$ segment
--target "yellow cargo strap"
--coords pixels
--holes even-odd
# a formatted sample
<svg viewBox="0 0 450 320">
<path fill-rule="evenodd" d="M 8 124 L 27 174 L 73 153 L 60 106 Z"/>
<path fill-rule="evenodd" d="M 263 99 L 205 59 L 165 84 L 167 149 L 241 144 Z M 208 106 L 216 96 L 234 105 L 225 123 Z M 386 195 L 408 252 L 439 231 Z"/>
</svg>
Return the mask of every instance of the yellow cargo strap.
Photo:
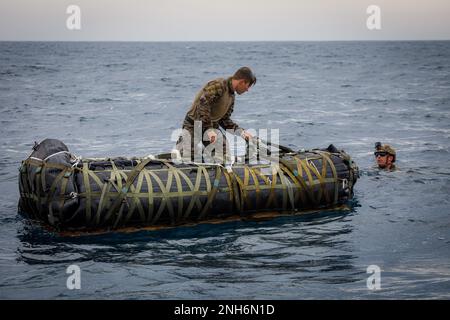
<svg viewBox="0 0 450 320">
<path fill-rule="evenodd" d="M 65 193 L 66 193 L 66 189 L 69 178 L 73 173 L 74 172 L 73 169 L 69 169 L 65 172 L 64 176 L 64 180 L 63 178 L 61 185 L 60 197 L 59 212 L 59 218 L 60 222 L 63 222 L 63 217 L 64 217 L 62 213 L 63 211 L 63 207 L 66 200 Z"/>
<path fill-rule="evenodd" d="M 232 201 L 234 200 L 234 195 L 235 189 L 234 191 L 233 184 L 231 174 L 227 171 L 229 170 L 223 170 L 223 173 L 225 177 L 227 184 L 227 188 L 226 188 L 229 192 L 229 200 Z"/>
<path fill-rule="evenodd" d="M 149 205 L 148 210 L 147 217 L 145 221 L 148 222 L 149 222 L 153 219 L 154 207 L 153 187 L 153 184 L 150 176 L 147 170 L 144 168 L 143 170 L 145 178 L 147 182 L 147 197 Z"/>
<path fill-rule="evenodd" d="M 226 173 L 230 178 L 231 182 L 231 188 L 234 198 L 234 202 L 236 210 L 239 214 L 242 212 L 243 208 L 242 209 L 241 203 L 240 196 L 241 198 L 241 193 L 238 182 L 237 181 L 237 176 L 233 170 L 230 171 Z"/>
<path fill-rule="evenodd" d="M 127 177 L 125 186 L 121 188 L 119 193 L 117 197 L 111 206 L 108 211 L 107 216 L 108 217 L 121 205 L 123 211 L 123 202 L 126 198 L 127 193 L 134 181 L 141 171 L 151 160 L 150 158 L 143 160 L 133 169 L 128 177 Z M 120 189 L 121 183 L 121 177 L 119 177 L 118 185 Z M 90 219 L 90 201 L 88 205 L 89 211 L 88 215 Z M 87 169 L 87 167 L 83 167 L 83 171 Z M 88 193 L 88 199 L 90 199 L 90 195 Z M 120 211 L 118 216 L 122 216 Z M 114 164 L 114 168 L 117 169 Z M 87 176 L 87 173 L 84 174 Z M 86 162 L 84 165 L 86 166 Z M 86 177 L 85 182 L 86 184 Z M 89 190 L 90 192 L 90 187 Z"/>
<path fill-rule="evenodd" d="M 280 188 L 277 182 L 279 172 L 279 168 L 277 167 L 275 171 L 271 165 L 272 175 L 272 181 L 269 181 L 270 185 L 270 189 L 268 190 L 270 191 L 268 199 L 266 205 L 266 207 L 270 207 L 273 201 L 275 207 L 279 207 L 277 199 L 275 195 L 276 190 Z M 283 203 L 285 200 L 285 194 L 283 194 Z M 283 186 L 281 183 L 281 188 L 282 190 Z"/>
<path fill-rule="evenodd" d="M 211 181 L 208 170 L 203 166 L 201 166 L 202 171 L 205 178 L 206 186 L 206 194 L 209 195 L 210 195 L 212 188 Z M 208 196 L 207 198 L 204 205 L 202 206 L 205 206 L 208 201 Z"/>
<path fill-rule="evenodd" d="M 212 188 L 209 194 L 206 202 L 201 212 L 198 217 L 198 219 L 202 219 L 206 214 L 210 208 L 211 204 L 215 197 L 217 193 L 220 182 L 221 177 L 222 169 L 220 166 L 216 166 L 216 173 L 215 180 L 214 180 Z"/>
<path fill-rule="evenodd" d="M 96 226 L 97 226 L 106 221 L 110 218 L 106 215 L 102 223 L 101 215 L 104 209 L 107 208 L 106 203 L 108 203 L 109 197 L 109 192 L 112 186 L 119 192 L 119 186 L 113 182 L 116 180 L 117 169 L 111 160 L 111 165 L 110 178 L 103 184 L 99 185 L 101 192 L 96 214 L 92 222 Z"/>
<path fill-rule="evenodd" d="M 254 183 L 255 194 L 256 198 L 256 207 L 257 209 L 260 207 L 260 203 L 261 191 L 259 181 L 254 169 L 250 167 L 248 167 Z"/>
<path fill-rule="evenodd" d="M 35 190 L 36 191 L 35 193 L 37 196 L 38 216 L 41 217 L 42 217 L 42 201 L 41 196 L 42 198 L 41 189 L 41 176 L 42 164 L 40 164 L 37 168 L 36 166 L 36 171 Z"/>
<path fill-rule="evenodd" d="M 299 183 L 291 171 L 289 167 L 280 162 L 280 168 L 283 172 L 280 176 L 284 181 L 284 185 L 286 186 L 287 192 L 291 206 L 292 209 L 294 210 L 296 206 L 294 205 L 296 204 L 298 200 L 299 194 L 301 194 L 301 187 Z M 299 192 L 294 195 L 294 189 L 292 184 L 290 180 L 289 182 L 288 176 L 294 183 L 294 185 L 298 191 Z M 287 174 L 288 177 L 286 177 Z"/>
<path fill-rule="evenodd" d="M 191 196 L 191 199 L 188 205 L 186 210 L 182 216 L 182 219 L 187 219 L 195 205 L 198 210 L 201 210 L 202 206 L 200 201 L 199 196 L 201 193 L 199 190 L 201 179 L 202 172 L 200 168 L 198 166 L 197 170 L 196 179 L 195 185 L 193 184 L 192 183 L 188 176 L 181 170 L 179 170 L 179 174 L 184 180 L 189 188 L 189 191 L 184 192 L 185 196 Z"/>
<path fill-rule="evenodd" d="M 40 175 L 41 187 L 41 191 L 43 192 L 42 196 L 44 196 L 44 200 L 46 197 L 45 195 L 47 191 L 46 188 L 46 177 L 45 173 L 46 167 L 46 162 L 43 162 L 41 166 Z"/>
<path fill-rule="evenodd" d="M 111 177 L 108 182 L 110 185 L 108 189 L 108 193 L 105 195 L 110 197 L 117 198 L 117 194 L 121 195 L 120 194 L 122 191 L 122 182 L 123 178 L 113 160 L 110 161 L 111 165 Z M 106 206 L 104 207 L 108 210 L 105 216 L 102 223 L 106 223 L 110 219 L 112 214 L 115 214 L 116 216 L 121 212 L 120 207 L 118 211 L 117 210 L 111 211 L 109 210 L 111 207 L 106 208 Z M 109 191 L 111 186 L 115 188 L 117 193 L 110 194 Z M 121 206 L 126 202 L 127 202 L 127 200 L 126 195 L 122 201 Z M 108 205 L 111 202 L 107 202 Z M 101 211 L 99 215 L 100 217 L 101 215 Z M 91 192 L 92 196 L 93 192 Z M 106 202 L 106 197 L 105 200 Z"/>
<path fill-rule="evenodd" d="M 88 173 L 89 169 L 89 165 L 86 161 L 83 164 L 83 174 L 84 184 L 86 191 L 86 223 L 89 223 L 91 219 L 91 190 L 89 181 L 89 177 Z"/>
<path fill-rule="evenodd" d="M 68 173 L 70 177 L 70 171 L 68 171 L 72 168 L 65 168 L 67 169 L 61 171 L 56 177 L 53 182 L 48 193 L 47 194 L 46 201 L 48 205 L 49 209 L 49 214 L 48 219 L 49 217 L 49 221 L 53 226 L 57 222 L 55 219 L 53 212 L 53 204 L 52 202 L 56 188 L 61 179 L 66 176 L 66 173 Z M 63 193 L 59 194 L 63 196 Z M 61 186 L 62 188 L 62 184 L 61 182 Z M 66 180 L 68 179 L 63 179 Z"/>
<path fill-rule="evenodd" d="M 125 203 L 129 204 L 125 201 L 121 203 L 119 210 L 116 215 L 116 217 L 115 221 L 113 225 L 113 228 L 116 228 L 119 222 L 122 217 L 123 213 L 124 205 Z"/>
<path fill-rule="evenodd" d="M 320 152 L 320 151 L 317 153 L 321 154 L 324 159 L 324 163 L 325 161 L 329 164 L 332 171 L 334 182 L 334 193 L 333 204 L 336 204 L 338 201 L 338 192 L 339 194 L 338 187 L 339 189 L 338 182 L 338 177 L 335 165 L 334 164 L 330 158 L 325 152 Z M 352 173 L 352 172 L 350 169 L 350 173 Z"/>
<path fill-rule="evenodd" d="M 316 198 L 318 204 L 320 204 L 322 197 L 324 186 L 324 180 L 317 168 L 312 160 L 308 160 L 310 161 L 305 161 L 305 164 L 309 167 L 310 171 L 311 172 L 316 176 L 320 184 L 319 185 L 319 191 Z"/>
<path fill-rule="evenodd" d="M 291 179 L 294 183 L 298 191 L 295 196 L 294 200 L 294 204 L 298 202 L 298 198 L 300 198 L 302 204 L 306 205 L 307 204 L 306 197 L 307 193 L 306 192 L 306 186 L 302 178 L 299 179 L 298 175 L 298 171 L 295 169 L 291 168 L 290 164 L 280 159 L 280 164 L 282 164 L 281 168 Z M 297 163 L 297 161 L 295 165 L 299 164 Z"/>
<path fill-rule="evenodd" d="M 308 195 L 313 205 L 314 204 L 318 204 L 318 202 L 314 196 L 313 189 L 313 180 L 308 165 L 306 164 L 306 160 L 304 160 L 298 157 L 294 156 L 294 160 L 295 159 L 298 161 L 297 166 L 299 177 L 298 179 L 301 184 L 304 185 Z M 303 171 L 304 171 L 308 179 L 308 185 L 306 185 L 306 183 L 303 178 Z"/>
<path fill-rule="evenodd" d="M 282 193 L 283 191 L 283 196 L 282 209 L 285 210 L 287 209 L 288 192 L 288 188 L 286 184 L 284 173 L 281 171 L 280 166 L 279 164 L 276 168 L 277 169 L 277 173 L 279 177 L 281 185 Z"/>
<path fill-rule="evenodd" d="M 258 182 L 258 189 L 260 193 L 263 190 L 269 190 L 270 193 L 271 191 L 271 184 L 272 184 L 271 180 L 261 173 L 259 169 L 255 167 L 256 168 L 252 168 L 252 169 L 256 176 L 256 178 Z M 258 177 L 262 179 L 264 183 L 265 184 L 260 184 L 258 178 Z"/>
<path fill-rule="evenodd" d="M 166 187 L 164 184 L 161 180 L 154 172 L 150 171 L 149 172 L 149 173 L 155 180 L 159 186 L 161 190 L 161 199 L 160 206 L 156 214 L 153 218 L 152 223 L 153 224 L 159 219 L 165 207 L 167 206 L 172 224 L 175 222 L 174 213 L 169 193 L 167 189 L 167 188 L 171 189 L 170 188 L 172 181 L 172 173 L 169 171 L 167 172 L 168 176 Z"/>
<path fill-rule="evenodd" d="M 330 201 L 330 197 L 327 186 L 326 185 L 325 179 L 327 178 L 327 165 L 328 163 L 326 158 L 322 155 L 322 169 L 321 174 L 322 178 L 323 190 L 325 198 L 326 203 L 329 203 Z"/>
<path fill-rule="evenodd" d="M 240 196 L 241 194 L 240 201 L 240 206 L 241 210 L 245 210 L 245 205 L 247 205 L 247 207 L 251 207 L 251 202 L 250 204 L 247 192 L 248 194 L 249 173 L 248 166 L 244 165 L 243 170 L 244 168 L 244 178 L 243 182 L 242 179 L 237 175 L 235 175 L 235 178 L 238 183 L 240 187 Z"/>
<path fill-rule="evenodd" d="M 100 220 L 101 214 L 105 204 L 106 198 L 111 186 L 111 182 L 113 174 L 113 171 L 110 172 L 111 176 L 109 180 L 102 185 L 100 198 L 95 217 L 93 219 L 93 223 L 94 225 L 98 225 L 100 224 Z"/>
<path fill-rule="evenodd" d="M 32 193 L 29 186 L 27 177 L 28 171 L 26 161 L 23 161 L 21 166 L 19 170 L 20 170 L 20 174 L 21 184 L 19 184 L 19 187 L 21 187 L 21 196 L 25 202 L 26 208 L 26 210 L 33 211 L 32 207 L 32 203 L 33 203 L 30 197 L 31 197 Z"/>
<path fill-rule="evenodd" d="M 122 192 L 122 186 L 123 188 L 122 180 L 123 180 L 116 165 L 115 165 L 114 161 L 110 161 L 112 166 L 112 170 L 114 175 L 114 180 L 113 178 L 112 182 L 116 181 L 117 185 L 113 184 L 113 186 L 115 186 L 118 193 Z"/>
<path fill-rule="evenodd" d="M 94 171 L 90 170 L 89 169 L 87 173 L 89 181 L 89 177 L 97 184 L 100 191 L 100 198 L 96 213 L 94 215 L 88 225 L 92 225 L 96 226 L 99 224 L 100 220 L 100 216 L 104 206 L 104 203 L 106 194 L 105 192 L 111 187 L 111 183 L 110 182 L 113 178 L 113 174 L 117 173 L 115 169 L 115 171 L 111 170 L 111 176 L 110 180 L 107 181 L 109 182 L 102 182 L 99 178 L 95 173 Z M 95 193 L 93 192 L 91 188 L 90 189 L 90 196 L 93 197 Z"/>
<path fill-rule="evenodd" d="M 175 178 L 177 188 L 177 192 L 174 194 L 178 195 L 178 203 L 177 207 L 178 209 L 178 213 L 176 221 L 180 221 L 182 219 L 183 209 L 183 197 L 184 199 L 183 188 L 181 182 L 181 180 L 179 174 L 179 170 L 166 161 L 162 162 L 167 166 L 169 171 L 171 171 L 173 175 Z M 171 183 L 168 188 L 169 188 L 168 192 L 171 192 L 170 187 L 171 189 Z"/>
<path fill-rule="evenodd" d="M 137 210 L 140 216 L 140 221 L 145 221 L 145 214 L 141 204 L 140 200 L 137 196 L 139 193 L 141 189 L 143 181 L 144 175 L 142 171 L 140 171 L 142 172 L 138 175 L 136 187 L 135 188 L 133 184 L 131 184 L 130 189 L 131 193 L 130 191 L 126 196 L 131 198 L 131 204 L 128 209 L 128 212 L 123 221 L 123 223 L 124 223 L 128 222 L 137 207 Z M 121 176 L 125 179 L 127 178 L 126 174 L 122 171 L 120 171 Z"/>
</svg>

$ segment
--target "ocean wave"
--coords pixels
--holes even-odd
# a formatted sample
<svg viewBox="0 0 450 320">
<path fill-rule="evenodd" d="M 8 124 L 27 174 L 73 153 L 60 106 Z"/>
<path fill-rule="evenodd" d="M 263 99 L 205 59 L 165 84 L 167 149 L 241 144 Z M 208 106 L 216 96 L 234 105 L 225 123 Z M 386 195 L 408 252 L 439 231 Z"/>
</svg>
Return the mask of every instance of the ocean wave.
<svg viewBox="0 0 450 320">
<path fill-rule="evenodd" d="M 0 71 L 0 76 L 3 76 L 16 77 L 20 75 L 16 73 L 11 70 L 6 70 L 4 71 Z"/>
<path fill-rule="evenodd" d="M 108 68 L 117 67 L 127 66 L 130 64 L 123 62 L 125 63 L 116 63 L 104 64 L 103 66 Z"/>
<path fill-rule="evenodd" d="M 390 101 L 386 99 L 369 98 L 357 98 L 359 99 L 355 99 L 354 102 L 361 102 L 378 103 L 386 104 Z"/>
<path fill-rule="evenodd" d="M 48 66 L 44 65 L 26 65 L 18 67 L 18 68 L 24 71 L 38 72 L 55 73 L 60 71 L 60 70 L 53 67 Z"/>
<path fill-rule="evenodd" d="M 94 103 L 113 102 L 118 102 L 122 100 L 118 99 L 104 98 L 103 98 L 93 98 L 88 101 Z"/>
</svg>

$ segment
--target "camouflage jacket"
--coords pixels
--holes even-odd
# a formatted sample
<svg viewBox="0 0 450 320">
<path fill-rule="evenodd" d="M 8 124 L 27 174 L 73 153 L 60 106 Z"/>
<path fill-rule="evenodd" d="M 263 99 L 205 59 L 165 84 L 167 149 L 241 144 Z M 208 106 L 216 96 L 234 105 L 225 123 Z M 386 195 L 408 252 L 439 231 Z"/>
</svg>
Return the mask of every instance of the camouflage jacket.
<svg viewBox="0 0 450 320">
<path fill-rule="evenodd" d="M 206 130 L 210 128 L 217 128 L 220 126 L 226 129 L 230 129 L 237 130 L 241 129 L 230 117 L 233 111 L 234 107 L 235 93 L 232 87 L 231 77 L 227 79 L 219 78 L 208 82 L 197 94 L 191 107 L 186 116 L 185 122 L 192 123 L 195 121 L 201 121 L 203 130 Z"/>
</svg>

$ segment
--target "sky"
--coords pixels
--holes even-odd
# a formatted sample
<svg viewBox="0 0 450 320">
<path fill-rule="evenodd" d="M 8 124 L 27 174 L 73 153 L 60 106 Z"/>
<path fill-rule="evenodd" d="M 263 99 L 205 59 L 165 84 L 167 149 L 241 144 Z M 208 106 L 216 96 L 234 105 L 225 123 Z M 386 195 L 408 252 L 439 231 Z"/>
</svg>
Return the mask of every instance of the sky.
<svg viewBox="0 0 450 320">
<path fill-rule="evenodd" d="M 287 41 L 382 40 L 450 40 L 450 0 L 0 0 L 0 40 L 7 41 Z M 80 9 L 80 29 L 70 30 L 66 23 L 71 15 L 65 12 L 69 5 L 77 5 Z M 366 23 L 371 14 L 365 12 L 370 5 L 377 5 L 380 9 L 379 21 L 381 29 L 369 30 Z"/>
</svg>

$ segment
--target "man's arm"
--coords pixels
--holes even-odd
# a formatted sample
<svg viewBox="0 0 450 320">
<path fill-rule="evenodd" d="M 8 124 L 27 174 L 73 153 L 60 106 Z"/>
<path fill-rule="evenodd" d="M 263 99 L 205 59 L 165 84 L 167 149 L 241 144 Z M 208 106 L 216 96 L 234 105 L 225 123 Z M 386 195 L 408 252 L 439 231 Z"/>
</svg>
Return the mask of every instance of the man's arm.
<svg viewBox="0 0 450 320">
<path fill-rule="evenodd" d="M 211 119 L 211 105 L 216 101 L 223 95 L 224 91 L 223 84 L 215 80 L 208 83 L 203 89 L 203 93 L 199 100 L 199 116 L 202 123 L 202 128 L 205 130 L 209 129 L 213 127 Z"/>
<path fill-rule="evenodd" d="M 234 100 L 233 103 L 230 107 L 228 111 L 223 118 L 219 121 L 219 125 L 226 129 L 230 129 L 234 130 L 234 134 L 239 135 L 246 140 L 249 140 L 253 138 L 253 136 L 241 127 L 230 118 L 234 108 Z"/>
</svg>

